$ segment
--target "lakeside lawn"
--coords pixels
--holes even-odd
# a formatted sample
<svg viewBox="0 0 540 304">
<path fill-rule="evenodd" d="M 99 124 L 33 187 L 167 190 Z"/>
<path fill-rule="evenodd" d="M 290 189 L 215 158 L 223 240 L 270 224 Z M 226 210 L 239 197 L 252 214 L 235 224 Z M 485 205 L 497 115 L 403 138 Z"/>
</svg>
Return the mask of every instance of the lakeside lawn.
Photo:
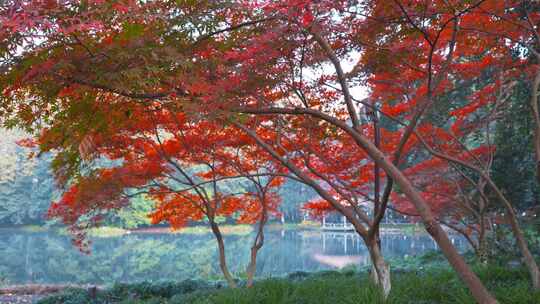
<svg viewBox="0 0 540 304">
<path fill-rule="evenodd" d="M 38 304 L 120 303 L 125 304 L 181 304 L 185 303 L 202 304 L 272 304 L 276 303 L 291 304 L 304 304 L 319 303 L 323 304 L 354 303 L 384 303 L 369 280 L 367 272 L 343 271 L 344 272 L 330 271 L 315 273 L 294 273 L 285 278 L 266 279 L 259 281 L 251 288 L 242 287 L 235 289 L 223 287 L 221 283 L 214 283 L 195 281 L 160 283 L 119 284 L 107 289 L 98 291 L 94 298 L 89 291 L 82 289 L 67 290 L 62 294 L 43 299 Z M 475 302 L 456 275 L 449 268 L 436 268 L 418 271 L 394 271 L 393 276 L 393 290 L 386 304 L 416 304 L 455 303 L 463 304 Z M 527 272 L 523 269 L 510 269 L 499 266 L 478 266 L 474 269 L 501 303 L 524 304 L 540 304 L 540 293 L 533 293 L 530 287 Z"/>
<path fill-rule="evenodd" d="M 132 233 L 169 233 L 192 234 L 203 234 L 212 233 L 210 228 L 205 225 L 199 225 L 195 226 L 190 226 L 182 228 L 176 230 L 172 230 L 168 227 L 164 226 L 160 227 L 146 227 L 131 229 L 113 226 L 103 226 L 91 228 L 87 231 L 89 235 L 95 237 L 114 237 Z M 316 221 L 304 221 L 299 223 L 287 223 L 283 224 L 278 222 L 274 222 L 267 224 L 268 231 L 279 230 L 288 230 L 295 229 L 321 231 L 321 224 Z M 69 233 L 64 227 L 43 225 L 22 225 L 14 227 L 0 227 L 0 230 L 4 229 L 13 230 L 18 230 L 31 233 L 34 232 L 55 232 L 68 235 Z M 404 224 L 381 224 L 381 231 L 398 231 L 405 234 L 426 233 L 422 226 L 412 223 Z M 245 224 L 224 224 L 219 226 L 223 234 L 229 234 L 244 235 L 253 232 L 253 225 Z"/>
</svg>

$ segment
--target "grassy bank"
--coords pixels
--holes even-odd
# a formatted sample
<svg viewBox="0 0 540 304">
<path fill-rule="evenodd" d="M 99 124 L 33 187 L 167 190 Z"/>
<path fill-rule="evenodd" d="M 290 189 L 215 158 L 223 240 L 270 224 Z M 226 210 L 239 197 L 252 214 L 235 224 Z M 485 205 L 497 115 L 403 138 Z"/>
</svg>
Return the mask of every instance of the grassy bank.
<svg viewBox="0 0 540 304">
<path fill-rule="evenodd" d="M 172 230 L 167 227 L 154 227 L 135 229 L 127 229 L 119 227 L 105 226 L 98 227 L 87 229 L 88 236 L 100 238 L 115 237 L 133 233 L 149 233 L 194 234 L 207 234 L 212 233 L 211 229 L 206 226 L 197 226 L 187 227 L 176 230 Z M 69 235 L 70 233 L 65 227 L 57 226 L 24 225 L 13 228 L 0 228 L 0 232 L 2 229 L 10 231 L 14 229 L 29 233 L 34 233 L 51 232 L 63 235 Z M 253 229 L 252 225 L 239 224 L 237 225 L 221 225 L 220 228 L 221 232 L 225 235 L 245 235 L 251 233 Z"/>
<path fill-rule="evenodd" d="M 87 290 L 75 289 L 60 295 L 41 300 L 39 304 L 54 304 L 61 303 L 76 304 L 80 303 L 179 304 L 187 303 L 200 304 L 257 304 L 271 304 L 276 303 L 297 304 L 326 303 L 330 304 L 343 303 L 382 303 L 376 290 L 369 281 L 366 273 L 357 273 L 353 271 L 343 272 L 324 272 L 312 274 L 302 273 L 294 273 L 285 278 L 267 279 L 257 282 L 253 288 L 243 288 L 233 289 L 222 287 L 220 283 L 189 281 L 174 283 L 145 283 L 118 285 L 106 290 L 98 291 L 94 299 Z M 429 303 L 475 303 L 455 274 L 450 269 L 433 269 L 420 272 L 393 272 L 393 290 L 386 304 L 400 303 L 406 304 Z M 530 290 L 527 274 L 524 270 L 491 266 L 487 268 L 476 268 L 477 273 L 501 303 L 540 304 L 540 293 L 534 293 Z"/>
<path fill-rule="evenodd" d="M 228 235 L 245 235 L 249 234 L 253 231 L 253 227 L 249 225 L 220 225 L 220 229 L 223 234 Z M 211 229 L 206 226 L 194 226 L 192 227 L 187 227 L 172 231 L 172 233 L 191 234 L 205 234 L 212 233 Z"/>
<path fill-rule="evenodd" d="M 88 229 L 88 234 L 93 237 L 114 237 L 132 233 L 169 233 L 192 234 L 206 234 L 211 233 L 211 229 L 203 225 L 186 227 L 176 230 L 172 230 L 167 227 L 143 227 L 131 229 L 111 226 L 104 226 Z M 268 231 L 283 230 L 298 230 L 321 231 L 321 223 L 314 221 L 304 221 L 299 223 L 286 223 L 284 224 L 275 222 L 267 224 L 266 228 Z M 69 235 L 69 231 L 64 226 L 44 225 L 22 225 L 11 227 L 0 227 L 0 231 L 5 230 L 13 231 L 14 229 L 29 233 L 34 233 L 51 232 Z M 425 233 L 424 227 L 413 224 L 382 224 L 380 228 L 384 231 L 399 231 L 400 233 L 409 234 Z M 220 228 L 223 234 L 240 235 L 245 235 L 253 232 L 253 226 L 244 224 L 221 224 Z"/>
<path fill-rule="evenodd" d="M 69 235 L 70 233 L 66 228 L 61 226 L 33 225 L 21 225 L 23 226 L 6 227 L 0 228 L 0 233 L 3 229 L 3 231 L 19 231 L 27 233 L 37 233 L 50 232 L 59 234 L 64 235 Z M 88 235 L 94 237 L 114 237 L 119 236 L 130 233 L 130 231 L 126 229 L 115 227 L 103 226 L 101 227 L 91 228 L 87 230 Z"/>
</svg>

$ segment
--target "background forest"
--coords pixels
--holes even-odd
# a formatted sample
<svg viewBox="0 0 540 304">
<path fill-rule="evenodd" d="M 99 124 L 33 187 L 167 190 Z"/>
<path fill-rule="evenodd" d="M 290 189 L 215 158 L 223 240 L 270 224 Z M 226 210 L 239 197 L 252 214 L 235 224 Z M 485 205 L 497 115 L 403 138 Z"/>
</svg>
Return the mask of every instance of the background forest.
<svg viewBox="0 0 540 304">
<path fill-rule="evenodd" d="M 58 198 L 59 192 L 55 188 L 54 179 L 52 174 L 51 163 L 53 158 L 48 152 L 36 157 L 30 157 L 31 150 L 16 144 L 17 141 L 25 138 L 25 132 L 13 130 L 0 130 L 0 165 L 2 172 L 0 179 L 0 226 L 25 225 L 38 225 L 53 224 L 46 218 L 47 210 L 51 202 Z M 279 207 L 285 223 L 298 223 L 303 220 L 301 205 L 315 196 L 314 190 L 290 179 L 278 190 L 283 202 Z M 118 211 L 107 220 L 105 224 L 109 226 L 128 228 L 146 227 L 150 224 L 149 214 L 153 208 L 154 202 L 142 196 L 137 196 L 123 209 Z M 241 183 L 235 187 L 242 187 Z"/>
</svg>

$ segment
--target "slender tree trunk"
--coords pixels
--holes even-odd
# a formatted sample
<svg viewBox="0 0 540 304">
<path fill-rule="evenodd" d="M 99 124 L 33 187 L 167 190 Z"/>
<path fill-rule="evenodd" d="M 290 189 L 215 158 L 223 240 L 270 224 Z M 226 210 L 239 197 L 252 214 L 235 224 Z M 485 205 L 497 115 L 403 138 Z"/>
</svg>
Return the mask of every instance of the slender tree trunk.
<svg viewBox="0 0 540 304">
<path fill-rule="evenodd" d="M 247 276 L 247 281 L 246 286 L 250 288 L 253 284 L 255 273 L 256 273 L 257 257 L 258 252 L 262 247 L 264 243 L 264 226 L 267 220 L 267 216 L 264 214 L 259 225 L 258 231 L 250 251 L 250 261 L 247 268 L 246 272 Z M 263 212 L 266 213 L 266 211 Z"/>
<path fill-rule="evenodd" d="M 390 293 L 391 289 L 391 279 L 390 266 L 385 261 L 381 251 L 380 242 L 375 238 L 366 242 L 372 263 L 372 271 L 370 276 L 372 280 L 379 288 L 384 298 L 387 299 Z"/>
<path fill-rule="evenodd" d="M 480 218 L 479 222 L 480 228 L 478 235 L 478 251 L 477 255 L 479 259 L 482 264 L 487 265 L 489 256 L 488 250 L 488 246 L 486 238 L 486 228 L 485 215 L 484 211 L 480 211 Z"/>
<path fill-rule="evenodd" d="M 534 290 L 540 290 L 540 270 L 535 260 L 528 247 L 527 242 L 519 225 L 515 214 L 512 209 L 512 211 L 507 212 L 507 216 L 510 222 L 511 227 L 517 243 L 523 256 L 524 262 L 527 267 L 531 277 L 532 285 Z"/>
<path fill-rule="evenodd" d="M 235 281 L 229 270 L 227 265 L 225 251 L 225 247 L 222 235 L 220 230 L 217 224 L 210 218 L 210 226 L 218 244 L 219 260 L 220 268 L 228 284 L 232 288 L 236 288 L 237 286 Z"/>
<path fill-rule="evenodd" d="M 379 288 L 384 298 L 387 299 L 391 290 L 391 283 L 390 266 L 385 261 L 381 251 L 380 231 L 379 227 L 380 221 L 384 215 L 384 213 L 387 205 L 381 206 L 380 191 L 380 168 L 379 164 L 375 163 L 374 170 L 374 202 L 373 215 L 375 223 L 370 229 L 373 229 L 372 233 L 368 233 L 368 238 L 366 242 L 370 255 L 372 263 L 371 279 Z M 378 125 L 378 114 L 373 110 L 370 115 L 373 122 L 374 142 L 376 148 L 380 150 L 380 129 Z M 373 108 L 376 109 L 376 104 L 373 100 Z M 381 214 L 381 219 L 377 218 L 379 214 Z"/>
<path fill-rule="evenodd" d="M 488 265 L 489 261 L 489 255 L 488 250 L 487 243 L 485 240 L 485 236 L 483 239 L 479 239 L 478 245 L 477 254 L 479 260 L 482 265 Z"/>
<path fill-rule="evenodd" d="M 531 107 L 534 125 L 533 129 L 536 166 L 536 175 L 538 183 L 540 183 L 540 114 L 538 102 L 538 98 L 540 82 L 540 69 L 537 69 L 535 77 L 531 84 L 531 89 L 530 87 L 531 92 L 530 105 Z"/>
<path fill-rule="evenodd" d="M 527 242 L 521 229 L 518 222 L 517 217 L 511 203 L 508 200 L 498 187 L 494 183 L 490 178 L 486 178 L 488 183 L 495 193 L 498 199 L 502 202 L 505 207 L 507 214 L 506 214 L 508 219 L 517 244 L 523 256 L 524 262 L 530 274 L 532 283 L 533 289 L 540 290 L 540 270 L 535 260 L 528 247 Z"/>
<path fill-rule="evenodd" d="M 248 288 L 253 286 L 254 278 L 256 271 L 257 260 L 257 256 L 259 248 L 258 249 L 255 245 L 251 248 L 250 255 L 250 261 L 246 271 L 247 276 L 247 280 L 246 285 Z"/>
</svg>

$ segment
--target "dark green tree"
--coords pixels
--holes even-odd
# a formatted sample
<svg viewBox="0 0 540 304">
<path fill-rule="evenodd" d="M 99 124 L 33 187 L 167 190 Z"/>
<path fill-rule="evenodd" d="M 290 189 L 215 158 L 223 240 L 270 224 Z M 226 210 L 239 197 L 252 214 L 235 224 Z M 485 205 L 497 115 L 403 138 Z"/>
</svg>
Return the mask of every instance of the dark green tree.
<svg viewBox="0 0 540 304">
<path fill-rule="evenodd" d="M 497 148 L 495 160 L 493 166 L 493 178 L 514 204 L 521 210 L 529 208 L 534 206 L 538 206 L 539 200 L 540 188 L 536 181 L 536 172 L 533 143 L 533 124 L 528 101 L 530 93 L 526 81 L 520 81 L 516 86 L 515 92 L 511 98 L 503 117 L 498 120 L 495 130 L 494 138 Z"/>
</svg>

